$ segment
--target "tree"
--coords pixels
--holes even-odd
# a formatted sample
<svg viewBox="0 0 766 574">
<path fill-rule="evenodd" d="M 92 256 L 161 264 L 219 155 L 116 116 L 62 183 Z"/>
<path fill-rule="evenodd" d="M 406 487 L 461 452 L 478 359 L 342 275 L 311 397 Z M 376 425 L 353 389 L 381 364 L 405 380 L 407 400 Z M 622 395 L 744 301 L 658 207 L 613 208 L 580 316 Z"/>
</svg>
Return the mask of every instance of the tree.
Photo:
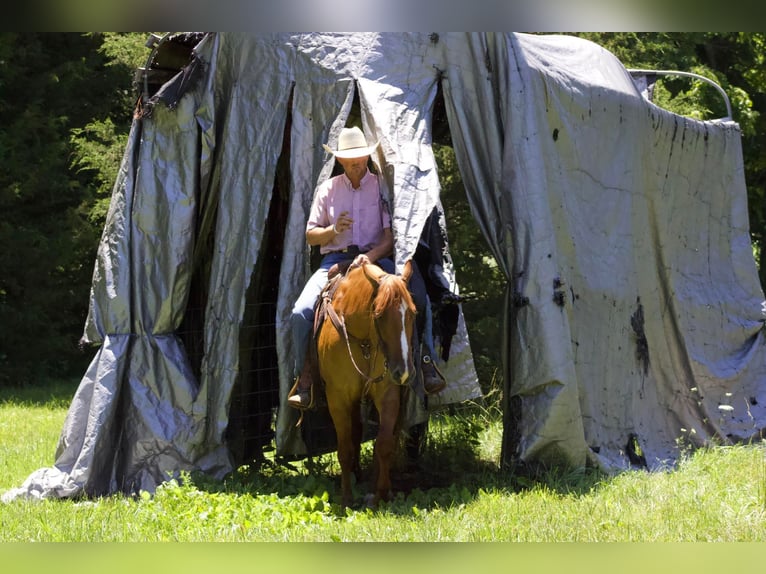
<svg viewBox="0 0 766 574">
<path fill-rule="evenodd" d="M 449 246 L 461 295 L 464 300 L 462 305 L 476 370 L 482 390 L 485 394 L 502 387 L 502 373 L 496 371 L 501 362 L 500 349 L 497 343 L 502 339 L 501 323 L 498 319 L 498 309 L 502 309 L 504 289 L 506 281 L 492 254 L 490 249 L 471 213 L 457 164 L 453 148 L 448 145 L 435 144 L 433 148 L 437 164 L 441 188 L 441 198 L 448 226 Z"/>
<path fill-rule="evenodd" d="M 130 120 L 132 70 L 111 59 L 105 48 L 106 35 L 61 33 L 5 33 L 0 36 L 0 150 L 3 166 L 0 176 L 0 280 L 0 384 L 25 384 L 45 375 L 81 372 L 86 358 L 77 348 L 77 340 L 84 324 L 96 246 L 103 222 L 94 209 L 98 197 L 103 197 L 106 181 L 82 153 L 77 156 L 78 136 L 87 139 L 87 126 L 113 118 L 114 131 L 103 149 L 121 145 L 116 133 L 128 131 Z M 86 125 L 86 133 L 74 131 Z"/>
</svg>

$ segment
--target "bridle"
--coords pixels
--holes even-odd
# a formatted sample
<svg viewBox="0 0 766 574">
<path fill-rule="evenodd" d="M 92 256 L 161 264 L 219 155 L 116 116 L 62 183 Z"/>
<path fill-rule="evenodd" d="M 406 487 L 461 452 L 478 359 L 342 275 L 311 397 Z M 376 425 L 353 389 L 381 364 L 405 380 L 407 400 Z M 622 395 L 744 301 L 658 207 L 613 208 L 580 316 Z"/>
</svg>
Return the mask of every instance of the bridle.
<svg viewBox="0 0 766 574">
<path fill-rule="evenodd" d="M 345 341 L 350 359 L 356 371 L 364 380 L 366 386 L 379 382 L 385 378 L 388 373 L 388 361 L 384 352 L 384 370 L 380 375 L 374 378 L 363 372 L 357 364 L 354 358 L 351 348 L 351 340 L 353 339 L 360 347 L 362 351 L 362 356 L 368 361 L 372 356 L 371 350 L 372 342 L 369 338 L 363 339 L 350 334 L 347 329 L 345 322 L 344 317 L 337 314 L 328 298 L 326 301 L 326 310 L 333 324 Z M 374 326 L 378 334 L 378 343 L 375 348 L 375 359 L 381 346 L 382 337 L 380 335 L 377 319 L 371 309 L 370 312 Z M 374 364 L 373 360 L 370 364 Z"/>
</svg>

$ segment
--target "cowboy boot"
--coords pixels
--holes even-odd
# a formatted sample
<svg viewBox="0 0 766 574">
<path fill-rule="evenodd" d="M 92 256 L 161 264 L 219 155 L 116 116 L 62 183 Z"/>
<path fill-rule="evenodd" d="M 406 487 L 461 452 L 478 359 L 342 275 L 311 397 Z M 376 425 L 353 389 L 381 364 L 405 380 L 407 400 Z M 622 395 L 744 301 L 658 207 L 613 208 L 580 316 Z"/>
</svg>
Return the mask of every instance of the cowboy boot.
<svg viewBox="0 0 766 574">
<path fill-rule="evenodd" d="M 310 362 L 307 357 L 301 373 L 296 379 L 287 399 L 287 404 L 295 409 L 306 410 L 313 408 L 314 404 L 313 383 L 312 371 Z"/>
<path fill-rule="evenodd" d="M 423 355 L 421 371 L 423 379 L 424 390 L 427 395 L 435 394 L 441 392 L 446 386 L 446 380 L 440 371 L 436 367 L 429 355 Z"/>
</svg>

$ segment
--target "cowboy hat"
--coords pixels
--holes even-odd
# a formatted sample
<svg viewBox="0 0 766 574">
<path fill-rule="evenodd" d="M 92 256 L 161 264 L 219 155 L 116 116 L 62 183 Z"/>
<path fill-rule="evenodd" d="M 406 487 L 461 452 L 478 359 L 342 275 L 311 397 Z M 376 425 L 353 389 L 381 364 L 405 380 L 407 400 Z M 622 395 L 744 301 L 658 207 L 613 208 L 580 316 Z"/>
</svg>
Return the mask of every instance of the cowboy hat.
<svg viewBox="0 0 766 574">
<path fill-rule="evenodd" d="M 347 159 L 354 158 L 358 158 L 371 155 L 380 142 L 380 139 L 374 144 L 369 146 L 361 129 L 355 126 L 350 128 L 343 128 L 338 138 L 338 149 L 334 151 L 327 144 L 323 144 L 324 149 L 338 158 Z"/>
</svg>

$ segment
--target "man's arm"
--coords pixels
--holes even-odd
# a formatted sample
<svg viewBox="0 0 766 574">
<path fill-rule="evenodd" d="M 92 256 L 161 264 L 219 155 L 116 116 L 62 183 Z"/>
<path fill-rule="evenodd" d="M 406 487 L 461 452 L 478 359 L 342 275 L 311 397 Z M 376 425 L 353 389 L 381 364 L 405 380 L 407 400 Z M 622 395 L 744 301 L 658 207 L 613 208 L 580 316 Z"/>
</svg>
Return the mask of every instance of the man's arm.
<svg viewBox="0 0 766 574">
<path fill-rule="evenodd" d="M 324 227 L 316 227 L 306 230 L 306 239 L 309 246 L 322 246 L 330 242 L 339 234 L 335 232 L 335 227 L 332 225 Z"/>
<path fill-rule="evenodd" d="M 342 211 L 333 225 L 322 227 L 318 226 L 307 229 L 306 234 L 307 243 L 311 246 L 323 246 L 332 241 L 338 235 L 351 228 L 353 221 L 349 216 L 347 211 Z"/>
</svg>

